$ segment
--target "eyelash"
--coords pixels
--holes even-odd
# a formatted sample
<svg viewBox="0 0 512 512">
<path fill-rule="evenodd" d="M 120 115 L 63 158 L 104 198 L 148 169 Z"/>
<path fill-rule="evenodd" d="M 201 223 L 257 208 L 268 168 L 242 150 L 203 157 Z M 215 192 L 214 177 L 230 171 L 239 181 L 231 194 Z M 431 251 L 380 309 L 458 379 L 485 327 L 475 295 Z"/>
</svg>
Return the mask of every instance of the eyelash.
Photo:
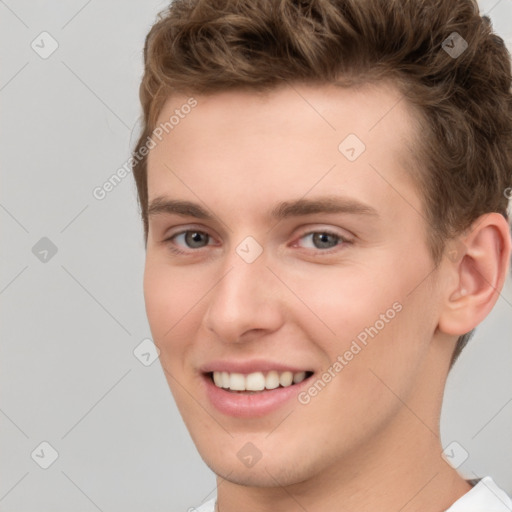
<svg viewBox="0 0 512 512">
<path fill-rule="evenodd" d="M 339 234 L 329 230 L 318 230 L 316 231 L 310 231 L 301 235 L 298 240 L 301 240 L 306 237 L 316 234 L 323 234 L 332 236 L 338 239 L 338 243 L 333 247 L 326 249 L 312 249 L 314 255 L 320 255 L 331 254 L 338 251 L 338 247 L 341 245 L 348 245 L 353 243 L 351 240 Z M 205 247 L 203 247 L 196 249 L 191 249 L 188 251 L 179 250 L 176 246 L 174 240 L 178 236 L 193 232 L 208 236 L 211 240 L 212 237 L 207 232 L 199 230 L 187 229 L 176 233 L 163 241 L 168 247 L 171 252 L 178 255 L 188 255 L 199 251 Z"/>
</svg>

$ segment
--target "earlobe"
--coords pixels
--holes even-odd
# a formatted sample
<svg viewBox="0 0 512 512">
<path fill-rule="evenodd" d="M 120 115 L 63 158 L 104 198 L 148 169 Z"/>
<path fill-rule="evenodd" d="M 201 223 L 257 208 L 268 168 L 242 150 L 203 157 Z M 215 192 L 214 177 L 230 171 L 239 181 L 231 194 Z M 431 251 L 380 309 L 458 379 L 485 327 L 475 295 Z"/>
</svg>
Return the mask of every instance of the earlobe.
<svg viewBox="0 0 512 512">
<path fill-rule="evenodd" d="M 446 297 L 439 320 L 439 329 L 445 333 L 458 336 L 470 331 L 484 320 L 496 303 L 507 276 L 511 250 L 511 243 L 509 227 L 505 218 L 497 213 L 489 213 L 478 218 L 465 236 L 452 244 L 457 248 L 447 247 L 446 270 L 453 279 L 446 279 L 451 282 L 446 288 Z M 450 256 L 454 251 L 458 254 L 456 258 Z"/>
</svg>

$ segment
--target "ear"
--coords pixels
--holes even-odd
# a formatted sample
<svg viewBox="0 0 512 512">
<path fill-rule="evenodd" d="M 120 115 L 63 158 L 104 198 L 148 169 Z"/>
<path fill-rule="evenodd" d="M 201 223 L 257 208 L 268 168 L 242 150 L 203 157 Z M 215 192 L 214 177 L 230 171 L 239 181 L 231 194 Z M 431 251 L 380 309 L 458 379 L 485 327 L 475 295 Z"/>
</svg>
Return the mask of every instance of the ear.
<svg viewBox="0 0 512 512">
<path fill-rule="evenodd" d="M 507 276 L 511 251 L 511 238 L 509 226 L 506 219 L 499 213 L 489 213 L 483 215 L 476 220 L 466 234 L 453 242 L 447 248 L 445 282 L 449 283 L 443 292 L 444 300 L 438 327 L 440 331 L 450 335 L 460 336 L 470 331 L 484 320 L 495 304 L 502 289 Z"/>
</svg>

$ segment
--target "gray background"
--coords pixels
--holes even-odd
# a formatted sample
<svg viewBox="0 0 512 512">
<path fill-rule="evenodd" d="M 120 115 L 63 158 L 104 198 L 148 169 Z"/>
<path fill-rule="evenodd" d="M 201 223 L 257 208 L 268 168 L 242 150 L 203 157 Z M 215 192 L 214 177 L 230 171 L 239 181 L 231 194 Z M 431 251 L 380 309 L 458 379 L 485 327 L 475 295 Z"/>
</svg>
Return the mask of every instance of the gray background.
<svg viewBox="0 0 512 512">
<path fill-rule="evenodd" d="M 215 480 L 198 455 L 179 416 L 158 361 L 146 367 L 132 352 L 150 334 L 145 315 L 142 291 L 144 253 L 134 185 L 130 174 L 101 201 L 93 198 L 92 189 L 101 185 L 125 162 L 138 134 L 138 86 L 142 71 L 143 39 L 165 1 L 80 0 L 63 2 L 0 0 L 1 67 L 0 74 L 2 184 L 0 188 L 0 216 L 2 232 L 0 287 L 2 337 L 0 423 L 2 441 L 0 491 L 1 512 L 44 511 L 181 511 L 215 495 Z M 492 475 L 501 487 L 512 493 L 512 389 L 510 382 L 512 315 L 512 285 L 510 278 L 495 309 L 481 327 L 449 378 L 441 429 L 444 447 L 455 440 L 470 455 L 460 469 L 469 477 Z M 481 2 L 482 11 L 490 11 L 497 32 L 512 46 L 512 0 Z M 52 48 L 45 30 L 59 44 L 56 52 L 44 59 L 31 48 L 32 40 L 41 53 Z M 48 470 L 40 467 L 52 455 L 40 442 L 47 441 L 59 454 Z M 43 236 L 52 241 L 58 252 L 41 252 L 48 248 Z"/>
</svg>

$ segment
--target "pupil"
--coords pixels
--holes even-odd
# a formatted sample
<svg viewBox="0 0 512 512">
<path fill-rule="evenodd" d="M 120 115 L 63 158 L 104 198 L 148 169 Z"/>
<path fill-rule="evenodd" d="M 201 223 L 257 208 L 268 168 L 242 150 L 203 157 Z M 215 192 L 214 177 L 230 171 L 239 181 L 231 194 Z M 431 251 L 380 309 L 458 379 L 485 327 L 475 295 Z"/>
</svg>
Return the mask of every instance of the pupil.
<svg viewBox="0 0 512 512">
<path fill-rule="evenodd" d="M 187 244 L 191 247 L 200 247 L 206 244 L 202 243 L 204 242 L 203 237 L 205 237 L 205 234 L 200 232 L 188 232 L 186 236 L 186 240 Z"/>
<path fill-rule="evenodd" d="M 314 244 L 319 248 L 328 248 L 333 247 L 337 245 L 337 241 L 335 236 L 327 233 L 315 233 L 313 237 Z"/>
</svg>

